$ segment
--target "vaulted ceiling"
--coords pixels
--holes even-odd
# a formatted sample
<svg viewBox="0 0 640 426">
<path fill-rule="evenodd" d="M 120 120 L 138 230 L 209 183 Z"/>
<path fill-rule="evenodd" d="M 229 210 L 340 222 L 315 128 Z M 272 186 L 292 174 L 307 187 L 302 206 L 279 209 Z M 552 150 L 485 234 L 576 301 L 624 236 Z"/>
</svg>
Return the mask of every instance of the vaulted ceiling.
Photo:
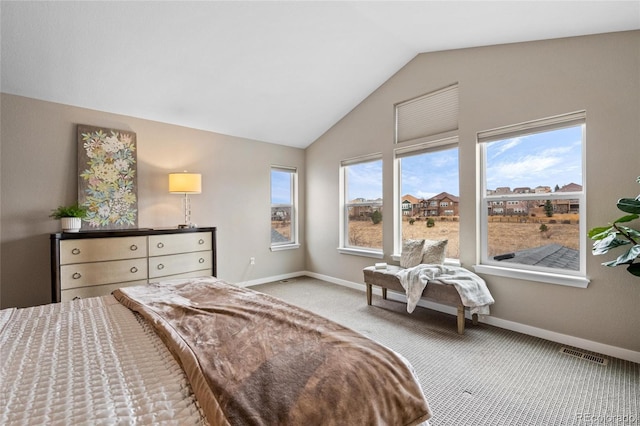
<svg viewBox="0 0 640 426">
<path fill-rule="evenodd" d="M 410 60 L 422 52 L 640 29 L 640 1 L 250 1 L 73 1 L 4 1 L 0 2 L 1 28 L 1 88 L 2 92 L 301 148 L 308 146 Z"/>
</svg>

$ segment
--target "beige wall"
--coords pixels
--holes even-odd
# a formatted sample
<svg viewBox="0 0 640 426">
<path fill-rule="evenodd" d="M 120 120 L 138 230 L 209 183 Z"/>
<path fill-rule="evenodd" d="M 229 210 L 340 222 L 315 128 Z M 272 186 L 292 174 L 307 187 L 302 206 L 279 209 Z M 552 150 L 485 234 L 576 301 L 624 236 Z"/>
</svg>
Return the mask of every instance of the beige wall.
<svg viewBox="0 0 640 426">
<path fill-rule="evenodd" d="M 415 58 L 307 149 L 307 270 L 352 282 L 362 282 L 362 268 L 377 261 L 369 258 L 338 253 L 338 172 L 340 160 L 369 153 L 382 152 L 384 163 L 384 218 L 384 243 L 385 261 L 390 262 L 393 248 L 392 206 L 393 186 L 392 170 L 394 126 L 393 104 L 458 82 L 460 93 L 459 135 L 460 139 L 460 158 L 461 260 L 464 267 L 472 268 L 478 259 L 476 209 L 478 201 L 478 162 L 475 136 L 478 131 L 579 110 L 587 110 L 586 186 L 588 207 L 586 227 L 601 226 L 621 215 L 615 207 L 615 201 L 621 196 L 636 196 L 640 189 L 635 180 L 640 173 L 640 31 L 421 54 Z M 584 289 L 484 275 L 496 301 L 491 314 L 496 318 L 634 351 L 640 351 L 640 278 L 631 276 L 622 268 L 607 268 L 599 264 L 607 259 L 587 254 L 587 273 L 591 280 L 589 287 Z"/>
<path fill-rule="evenodd" d="M 271 165 L 295 166 L 299 168 L 300 200 L 304 200 L 304 150 L 190 129 L 182 127 L 14 96 L 1 94 L 1 260 L 0 303 L 2 307 L 35 305 L 50 302 L 49 234 L 59 230 L 59 223 L 47 217 L 52 208 L 77 200 L 76 124 L 85 124 L 134 131 L 137 136 L 139 227 L 174 227 L 184 219 L 180 196 L 168 193 L 168 172 L 187 170 L 203 174 L 203 193 L 192 197 L 192 221 L 201 226 L 216 226 L 218 230 L 218 277 L 239 284 L 304 270 L 304 249 L 270 252 L 270 195 L 269 178 Z M 304 203 L 302 202 L 300 232 L 304 236 Z M 256 266 L 249 267 L 249 257 L 256 257 Z"/>
</svg>

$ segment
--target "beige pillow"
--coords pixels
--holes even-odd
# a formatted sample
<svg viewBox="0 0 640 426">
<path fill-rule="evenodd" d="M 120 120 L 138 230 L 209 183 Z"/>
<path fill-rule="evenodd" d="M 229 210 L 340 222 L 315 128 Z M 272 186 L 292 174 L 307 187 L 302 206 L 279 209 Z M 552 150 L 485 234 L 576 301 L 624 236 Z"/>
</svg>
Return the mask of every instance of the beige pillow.
<svg viewBox="0 0 640 426">
<path fill-rule="evenodd" d="M 446 248 L 448 240 L 425 240 L 423 247 L 421 262 L 419 263 L 426 264 L 443 264 L 445 260 Z"/>
<path fill-rule="evenodd" d="M 423 255 L 423 249 L 425 241 L 424 239 L 416 240 L 409 239 L 403 241 L 403 244 L 400 262 L 400 266 L 404 268 L 408 268 L 413 267 L 421 263 Z"/>
</svg>

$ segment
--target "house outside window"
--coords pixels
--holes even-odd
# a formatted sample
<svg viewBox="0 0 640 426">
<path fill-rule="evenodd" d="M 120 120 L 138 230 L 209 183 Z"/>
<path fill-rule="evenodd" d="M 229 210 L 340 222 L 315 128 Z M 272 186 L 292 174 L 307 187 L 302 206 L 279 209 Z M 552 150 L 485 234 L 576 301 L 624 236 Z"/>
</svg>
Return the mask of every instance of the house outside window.
<svg viewBox="0 0 640 426">
<path fill-rule="evenodd" d="M 482 188 L 481 192 L 481 260 L 475 271 L 586 288 L 586 227 L 585 222 L 584 159 L 586 131 L 585 112 L 578 112 L 478 133 L 481 155 Z"/>
<path fill-rule="evenodd" d="M 271 249 L 274 251 L 299 247 L 298 240 L 298 228 L 297 187 L 297 172 L 296 168 L 276 166 L 272 166 L 270 175 L 271 199 Z"/>
<path fill-rule="evenodd" d="M 383 216 L 382 171 L 383 163 L 380 154 L 375 154 L 342 161 L 340 171 L 341 191 L 340 242 L 339 252 L 347 254 L 351 254 L 383 258 Z"/>
</svg>

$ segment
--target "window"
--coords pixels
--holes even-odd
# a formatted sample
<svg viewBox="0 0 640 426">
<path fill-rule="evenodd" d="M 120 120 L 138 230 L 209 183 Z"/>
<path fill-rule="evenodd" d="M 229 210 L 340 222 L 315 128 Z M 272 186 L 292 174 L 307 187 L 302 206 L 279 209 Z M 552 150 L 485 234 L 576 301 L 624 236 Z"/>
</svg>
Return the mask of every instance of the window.
<svg viewBox="0 0 640 426">
<path fill-rule="evenodd" d="M 454 137 L 401 148 L 395 150 L 395 171 L 398 183 L 396 191 L 402 204 L 410 200 L 415 206 L 409 215 L 401 215 L 397 224 L 396 238 L 394 252 L 396 256 L 401 254 L 402 242 L 408 239 L 448 240 L 446 257 L 450 259 L 459 259 L 459 176 L 458 137 Z"/>
<path fill-rule="evenodd" d="M 383 253 L 383 242 L 382 211 L 383 206 L 382 189 L 382 161 L 380 153 L 341 162 L 341 200 L 342 210 L 340 220 L 341 229 L 340 240 L 340 252 L 381 258 Z"/>
<path fill-rule="evenodd" d="M 454 83 L 446 87 L 399 103 L 395 105 L 396 122 L 396 144 L 405 146 L 394 150 L 394 203 L 401 204 L 408 200 L 412 201 L 414 207 L 409 214 L 397 214 L 399 209 L 395 207 L 394 224 L 394 257 L 400 257 L 402 248 L 402 242 L 407 239 L 448 240 L 446 258 L 459 259 L 459 216 L 458 137 L 459 95 L 458 84 Z"/>
<path fill-rule="evenodd" d="M 481 265 L 475 267 L 477 271 L 524 278 L 547 282 L 585 287 L 588 282 L 585 271 L 586 252 L 585 197 L 584 186 L 585 112 L 579 112 L 478 133 L 481 152 L 482 182 L 481 204 Z"/>
<path fill-rule="evenodd" d="M 294 248 L 298 248 L 297 231 L 297 170 L 294 168 L 280 167 L 273 166 L 271 169 L 271 250 Z"/>
</svg>

